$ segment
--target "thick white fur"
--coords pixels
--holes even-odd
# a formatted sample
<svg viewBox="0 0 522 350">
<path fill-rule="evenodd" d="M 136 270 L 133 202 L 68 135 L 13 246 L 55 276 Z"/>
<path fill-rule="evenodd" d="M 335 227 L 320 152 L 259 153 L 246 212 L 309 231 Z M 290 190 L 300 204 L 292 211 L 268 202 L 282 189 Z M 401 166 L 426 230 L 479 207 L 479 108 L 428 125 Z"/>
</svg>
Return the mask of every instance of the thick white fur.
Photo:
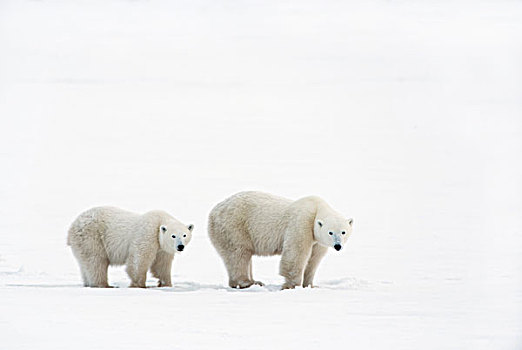
<svg viewBox="0 0 522 350">
<path fill-rule="evenodd" d="M 171 286 L 171 267 L 174 255 L 179 245 L 185 246 L 190 242 L 193 225 L 186 226 L 165 212 L 161 211 L 151 211 L 141 215 L 113 207 L 95 207 L 79 215 L 69 229 L 67 242 L 70 246 L 80 266 L 84 286 L 95 287 L 109 287 L 107 279 L 108 265 L 126 265 L 126 270 L 132 282 L 131 287 L 145 287 L 146 276 L 149 269 L 155 277 L 159 279 L 158 286 Z"/>
<path fill-rule="evenodd" d="M 268 256 L 273 255 L 282 255 L 280 265 L 280 274 L 286 279 L 282 289 L 293 288 L 299 285 L 312 286 L 315 272 L 328 247 L 343 246 L 351 234 L 353 220 L 346 218 L 332 209 L 325 201 L 315 196 L 306 197 L 295 201 L 265 193 L 250 191 L 236 194 L 215 206 L 209 216 L 208 230 L 211 241 L 225 263 L 229 276 L 229 285 L 234 288 L 245 288 L 255 284 L 263 284 L 254 280 L 252 274 L 252 255 Z"/>
</svg>

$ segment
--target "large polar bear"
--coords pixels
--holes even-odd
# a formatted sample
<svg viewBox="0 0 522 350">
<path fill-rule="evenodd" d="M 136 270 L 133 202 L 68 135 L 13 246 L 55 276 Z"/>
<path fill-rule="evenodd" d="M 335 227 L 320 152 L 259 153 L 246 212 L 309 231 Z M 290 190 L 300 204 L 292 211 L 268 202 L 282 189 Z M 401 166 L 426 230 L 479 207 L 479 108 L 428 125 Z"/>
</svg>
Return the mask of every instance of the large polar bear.
<svg viewBox="0 0 522 350">
<path fill-rule="evenodd" d="M 293 288 L 302 284 L 305 288 L 312 285 L 315 272 L 328 247 L 341 250 L 352 231 L 353 219 L 348 219 L 335 211 L 321 198 L 314 196 L 306 197 L 295 201 L 261 192 L 249 191 L 236 194 L 215 206 L 209 216 L 208 230 L 211 241 L 224 261 L 229 275 L 229 285 L 233 288 L 245 288 L 255 284 L 263 284 L 253 279 L 251 256 L 256 255 L 266 256 L 275 255 L 282 255 L 280 265 L 280 274 L 286 279 L 282 289 Z"/>
<path fill-rule="evenodd" d="M 113 207 L 97 207 L 80 214 L 70 227 L 67 240 L 80 266 L 84 286 L 95 287 L 108 287 L 107 274 L 109 265 L 126 265 L 126 270 L 132 282 L 130 287 L 138 287 L 145 288 L 146 277 L 149 269 L 155 277 L 159 279 L 158 286 L 171 286 L 171 267 L 174 255 L 178 251 L 183 251 L 185 246 L 190 242 L 194 225 L 186 226 L 164 211 L 151 211 L 141 215 Z"/>
</svg>

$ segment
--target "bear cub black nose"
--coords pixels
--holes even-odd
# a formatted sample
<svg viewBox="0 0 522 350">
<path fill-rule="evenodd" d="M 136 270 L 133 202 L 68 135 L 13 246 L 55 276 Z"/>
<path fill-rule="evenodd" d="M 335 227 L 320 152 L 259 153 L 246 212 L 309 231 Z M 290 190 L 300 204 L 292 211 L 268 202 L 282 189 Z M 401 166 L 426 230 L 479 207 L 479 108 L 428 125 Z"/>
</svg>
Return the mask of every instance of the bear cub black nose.
<svg viewBox="0 0 522 350">
<path fill-rule="evenodd" d="M 184 245 L 178 245 L 177 248 L 178 251 L 183 251 L 184 249 Z"/>
<path fill-rule="evenodd" d="M 337 251 L 341 250 L 342 246 L 339 244 L 335 244 L 334 247 L 336 251 L 337 249 Z"/>
</svg>

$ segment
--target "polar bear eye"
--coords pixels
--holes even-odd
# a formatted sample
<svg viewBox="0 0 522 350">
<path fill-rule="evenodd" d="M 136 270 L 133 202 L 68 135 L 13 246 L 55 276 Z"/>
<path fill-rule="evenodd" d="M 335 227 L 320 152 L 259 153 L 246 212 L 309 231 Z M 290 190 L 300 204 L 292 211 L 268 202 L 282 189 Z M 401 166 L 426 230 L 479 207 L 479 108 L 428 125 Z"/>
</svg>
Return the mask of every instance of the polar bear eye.
<svg viewBox="0 0 522 350">
<path fill-rule="evenodd" d="M 186 237 L 188 235 L 184 234 L 183 237 Z"/>
<path fill-rule="evenodd" d="M 344 231 L 340 232 L 344 235 L 346 232 Z"/>
<path fill-rule="evenodd" d="M 333 235 L 333 232 L 331 231 L 330 230 L 329 235 Z"/>
<path fill-rule="evenodd" d="M 172 238 L 176 238 L 176 236 L 174 235 L 172 235 Z"/>
</svg>

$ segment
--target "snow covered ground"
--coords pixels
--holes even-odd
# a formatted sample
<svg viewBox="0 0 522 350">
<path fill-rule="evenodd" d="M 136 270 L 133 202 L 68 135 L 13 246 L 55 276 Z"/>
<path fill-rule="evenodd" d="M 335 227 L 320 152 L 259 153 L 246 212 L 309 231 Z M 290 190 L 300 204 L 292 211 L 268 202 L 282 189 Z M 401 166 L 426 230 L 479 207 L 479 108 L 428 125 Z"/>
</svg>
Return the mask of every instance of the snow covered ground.
<svg viewBox="0 0 522 350">
<path fill-rule="evenodd" d="M 220 1 L 54 1 L 0 0 L 0 349 L 265 349 L 269 348 L 432 349 L 522 349 L 522 3 L 518 1 Z M 239 291 L 226 288 L 226 271 L 206 236 L 206 217 L 215 203 L 240 190 L 263 190 L 292 198 L 315 194 L 323 197 L 336 209 L 355 219 L 354 234 L 345 250 L 328 252 L 315 278 L 318 288 L 279 291 L 278 257 L 254 259 L 254 276 L 268 285 Z M 82 210 L 105 203 L 140 212 L 160 208 L 196 225 L 194 240 L 174 263 L 173 288 L 126 289 L 129 282 L 122 268 L 110 268 L 110 283 L 121 288 L 103 290 L 81 288 L 77 264 L 65 243 L 67 227 Z"/>
</svg>

